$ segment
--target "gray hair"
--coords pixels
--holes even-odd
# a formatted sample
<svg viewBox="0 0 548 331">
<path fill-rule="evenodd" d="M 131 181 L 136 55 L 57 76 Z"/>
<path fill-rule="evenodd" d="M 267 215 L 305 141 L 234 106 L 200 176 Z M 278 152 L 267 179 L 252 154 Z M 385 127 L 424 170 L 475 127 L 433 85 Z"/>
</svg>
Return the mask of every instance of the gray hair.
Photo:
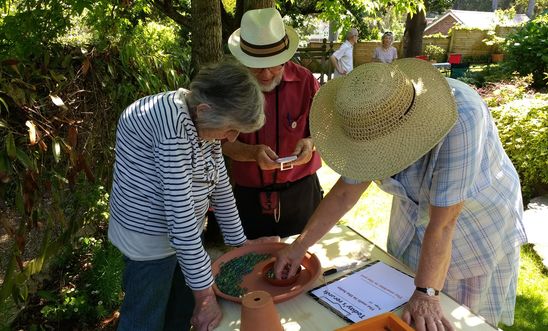
<svg viewBox="0 0 548 331">
<path fill-rule="evenodd" d="M 198 73 L 189 86 L 190 91 L 185 98 L 192 114 L 198 105 L 204 103 L 210 106 L 211 111 L 202 112 L 199 117 L 194 116 L 196 127 L 210 129 L 219 129 L 226 128 L 236 130 L 245 133 L 253 132 L 261 128 L 265 123 L 264 104 L 264 97 L 254 76 L 242 65 L 234 61 L 225 61 L 220 63 L 204 67 Z"/>
<path fill-rule="evenodd" d="M 358 36 L 358 32 L 356 28 L 352 28 L 347 32 L 346 36 L 346 40 L 347 40 L 354 36 Z"/>
</svg>

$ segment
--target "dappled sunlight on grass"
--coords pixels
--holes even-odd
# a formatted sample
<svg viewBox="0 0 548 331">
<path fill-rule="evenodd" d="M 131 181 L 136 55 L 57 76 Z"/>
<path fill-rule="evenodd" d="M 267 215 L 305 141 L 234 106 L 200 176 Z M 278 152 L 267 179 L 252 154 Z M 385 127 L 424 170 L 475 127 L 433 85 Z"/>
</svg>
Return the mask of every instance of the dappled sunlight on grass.
<svg viewBox="0 0 548 331">
<path fill-rule="evenodd" d="M 543 267 L 539 257 L 532 249 L 531 245 L 522 246 L 521 252 L 520 271 L 518 282 L 518 289 L 516 307 L 516 316 L 514 325 L 510 327 L 503 324 L 498 325 L 502 330 L 517 331 L 548 330 L 548 272 Z"/>
<path fill-rule="evenodd" d="M 349 226 L 383 249 L 386 249 L 386 242 L 388 230 L 388 224 L 391 206 L 392 197 L 378 188 L 375 184 L 372 184 L 362 196 L 356 205 L 341 219 L 340 223 Z M 326 195 L 340 176 L 326 165 L 324 163 L 322 168 L 317 172 L 322 186 Z"/>
</svg>

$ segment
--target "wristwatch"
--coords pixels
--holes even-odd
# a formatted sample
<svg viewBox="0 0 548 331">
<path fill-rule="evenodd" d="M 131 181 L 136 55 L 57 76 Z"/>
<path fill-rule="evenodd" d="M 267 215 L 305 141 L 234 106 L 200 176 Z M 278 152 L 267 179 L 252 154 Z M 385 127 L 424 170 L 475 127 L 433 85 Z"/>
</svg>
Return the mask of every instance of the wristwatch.
<svg viewBox="0 0 548 331">
<path fill-rule="evenodd" d="M 432 296 L 437 296 L 439 294 L 439 290 L 433 289 L 435 288 L 427 287 L 429 288 L 416 287 L 416 290 L 427 294 L 429 296 L 434 297 Z"/>
</svg>

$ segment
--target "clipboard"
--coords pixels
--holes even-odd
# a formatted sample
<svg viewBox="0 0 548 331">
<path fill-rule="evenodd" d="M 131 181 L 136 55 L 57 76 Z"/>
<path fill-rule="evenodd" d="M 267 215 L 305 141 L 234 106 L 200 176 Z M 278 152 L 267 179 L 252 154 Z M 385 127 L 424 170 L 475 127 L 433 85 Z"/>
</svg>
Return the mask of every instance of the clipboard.
<svg viewBox="0 0 548 331">
<path fill-rule="evenodd" d="M 316 301 L 349 323 L 355 323 L 399 308 L 407 302 L 415 289 L 414 278 L 408 274 L 401 271 L 380 261 L 376 260 L 345 275 L 310 290 L 308 294 Z M 397 282 L 400 284 L 390 284 L 390 282 Z"/>
</svg>

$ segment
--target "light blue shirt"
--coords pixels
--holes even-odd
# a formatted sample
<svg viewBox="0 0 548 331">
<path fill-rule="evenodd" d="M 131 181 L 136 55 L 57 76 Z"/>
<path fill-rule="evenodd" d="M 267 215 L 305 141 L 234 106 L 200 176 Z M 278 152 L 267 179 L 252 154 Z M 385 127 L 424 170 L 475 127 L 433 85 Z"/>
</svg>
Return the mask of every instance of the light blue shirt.
<svg viewBox="0 0 548 331">
<path fill-rule="evenodd" d="M 429 206 L 447 207 L 464 201 L 463 208 L 457 222 L 452 243 L 452 253 L 448 279 L 463 279 L 490 273 L 501 258 L 516 247 L 527 241 L 522 222 L 523 209 L 519 179 L 516 171 L 502 147 L 497 131 L 488 109 L 479 95 L 466 84 L 449 78 L 448 83 L 452 89 L 457 105 L 459 116 L 456 124 L 441 142 L 425 155 L 407 168 L 391 177 L 377 182 L 380 188 L 394 196 L 392 207 L 388 240 L 388 251 L 417 271 L 420 252 L 413 250 L 413 256 L 408 256 L 406 250 L 414 235 L 422 242 L 429 219 Z M 342 178 L 350 184 L 358 181 Z"/>
</svg>

